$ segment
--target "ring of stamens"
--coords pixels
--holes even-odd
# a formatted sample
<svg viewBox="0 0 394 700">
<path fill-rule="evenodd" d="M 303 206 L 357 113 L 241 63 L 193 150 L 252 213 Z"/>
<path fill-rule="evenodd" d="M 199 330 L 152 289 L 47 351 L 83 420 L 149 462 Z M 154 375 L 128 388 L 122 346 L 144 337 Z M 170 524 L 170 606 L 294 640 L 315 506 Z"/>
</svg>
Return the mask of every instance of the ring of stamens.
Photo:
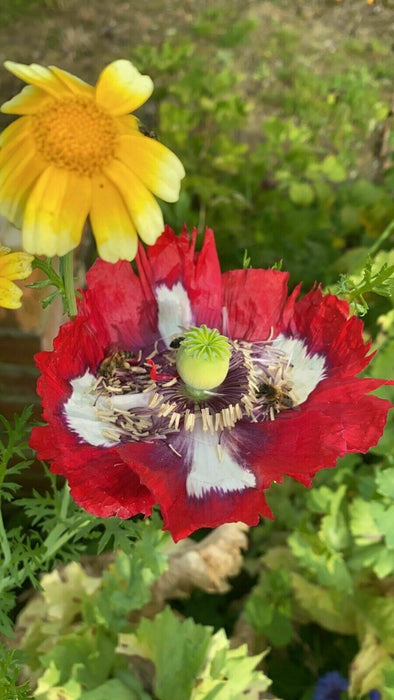
<svg viewBox="0 0 394 700">
<path fill-rule="evenodd" d="M 169 348 L 160 352 L 156 344 L 149 354 L 124 352 L 119 351 L 109 354 L 98 367 L 97 379 L 91 390 L 96 396 L 96 410 L 99 419 L 114 426 L 105 432 L 105 437 L 115 442 L 124 441 L 151 441 L 159 439 L 167 440 L 173 434 L 183 430 L 191 432 L 198 426 L 212 435 L 234 427 L 238 421 L 260 422 L 266 420 L 273 420 L 278 413 L 293 407 L 292 385 L 289 379 L 289 359 L 282 351 L 271 346 L 270 342 L 250 343 L 243 341 L 230 341 L 231 353 L 228 374 L 222 384 L 197 399 L 191 396 L 176 369 L 176 358 L 177 348 Z"/>
</svg>

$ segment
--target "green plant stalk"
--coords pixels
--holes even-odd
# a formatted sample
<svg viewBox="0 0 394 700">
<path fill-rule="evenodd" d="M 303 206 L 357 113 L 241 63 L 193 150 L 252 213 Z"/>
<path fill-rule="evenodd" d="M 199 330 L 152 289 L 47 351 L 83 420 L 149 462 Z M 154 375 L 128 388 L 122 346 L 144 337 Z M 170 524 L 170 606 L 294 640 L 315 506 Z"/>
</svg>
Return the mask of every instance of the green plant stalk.
<svg viewBox="0 0 394 700">
<path fill-rule="evenodd" d="M 4 565 L 7 566 L 11 559 L 11 553 L 8 540 L 5 529 L 2 514 L 0 508 L 0 541 L 4 556 Z"/>
<path fill-rule="evenodd" d="M 375 242 L 369 249 L 368 254 L 369 256 L 373 256 L 385 241 L 387 240 L 394 229 L 394 219 L 386 228 Z"/>
<path fill-rule="evenodd" d="M 71 251 L 60 258 L 60 273 L 64 283 L 64 289 L 65 293 L 64 298 L 66 309 L 71 319 L 77 315 L 77 309 L 74 285 L 73 266 L 73 251 Z"/>
</svg>

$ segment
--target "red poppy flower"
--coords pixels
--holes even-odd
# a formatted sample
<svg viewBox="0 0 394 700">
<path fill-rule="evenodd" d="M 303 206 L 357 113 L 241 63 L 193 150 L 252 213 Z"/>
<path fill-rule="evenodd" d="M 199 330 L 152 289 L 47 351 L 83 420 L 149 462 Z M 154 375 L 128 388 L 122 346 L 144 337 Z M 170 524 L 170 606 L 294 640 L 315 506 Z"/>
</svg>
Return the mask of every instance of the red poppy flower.
<svg viewBox="0 0 394 700">
<path fill-rule="evenodd" d="M 165 526 L 177 540 L 197 529 L 234 521 L 257 524 L 260 515 L 273 517 L 263 494 L 273 481 L 281 481 L 285 473 L 310 487 L 313 475 L 321 468 L 334 466 L 338 457 L 350 452 L 366 452 L 381 437 L 390 403 L 368 394 L 385 382 L 356 376 L 370 362 L 369 347 L 362 339 L 363 322 L 349 314 L 348 304 L 332 295 L 323 296 L 318 286 L 298 301 L 299 287 L 288 297 L 288 273 L 275 270 L 236 270 L 221 274 L 212 231 L 207 230 L 201 252 L 195 253 L 195 232 L 191 241 L 185 230 L 179 238 L 168 228 L 146 254 L 141 247 L 137 259 L 138 276 L 124 260 L 113 265 L 98 259 L 89 272 L 76 319 L 62 326 L 53 351 L 40 353 L 36 360 L 42 375 L 37 384 L 48 425 L 34 429 L 31 443 L 42 459 L 50 460 L 52 471 L 67 477 L 74 500 L 92 514 L 128 518 L 138 513 L 149 514 L 154 503 L 160 504 Z M 219 344 L 225 343 L 227 368 L 218 386 L 190 386 L 181 376 L 179 354 L 200 330 Z"/>
</svg>

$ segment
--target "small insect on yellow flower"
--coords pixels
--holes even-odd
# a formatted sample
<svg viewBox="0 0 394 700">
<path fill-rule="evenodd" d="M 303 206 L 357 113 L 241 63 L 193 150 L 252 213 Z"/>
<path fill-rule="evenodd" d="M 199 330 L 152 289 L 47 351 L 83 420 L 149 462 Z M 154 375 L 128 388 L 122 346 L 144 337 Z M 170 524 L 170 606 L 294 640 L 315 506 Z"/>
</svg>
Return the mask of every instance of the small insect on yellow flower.
<svg viewBox="0 0 394 700">
<path fill-rule="evenodd" d="M 102 71 L 94 88 L 66 71 L 53 66 L 48 68 L 35 64 L 29 66 L 9 61 L 4 62 L 6 68 L 29 85 L 1 107 L 4 113 L 22 115 L 0 134 L 0 212 L 22 230 L 24 250 L 39 255 L 65 255 L 79 244 L 84 224 L 88 216 L 95 236 L 100 257 L 109 262 L 134 259 L 137 249 L 137 232 L 145 243 L 153 244 L 164 229 L 162 212 L 153 195 L 169 202 L 177 201 L 184 169 L 179 159 L 167 148 L 154 139 L 142 134 L 138 125 L 138 119 L 130 113 L 142 105 L 152 95 L 153 83 L 149 76 L 143 75 L 127 60 L 116 60 Z"/>
<path fill-rule="evenodd" d="M 5 247 L 0 244 L 0 306 L 9 309 L 16 309 L 21 307 L 21 302 L 22 290 L 12 281 L 26 279 L 31 273 L 32 269 L 31 265 L 33 256 L 23 252 L 11 252 L 9 248 Z"/>
</svg>

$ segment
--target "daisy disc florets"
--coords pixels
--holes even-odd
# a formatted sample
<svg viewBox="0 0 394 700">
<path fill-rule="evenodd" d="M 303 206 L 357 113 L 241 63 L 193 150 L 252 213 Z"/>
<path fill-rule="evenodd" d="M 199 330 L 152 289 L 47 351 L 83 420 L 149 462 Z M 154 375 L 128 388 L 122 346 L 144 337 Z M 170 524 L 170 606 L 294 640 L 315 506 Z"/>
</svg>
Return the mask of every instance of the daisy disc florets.
<svg viewBox="0 0 394 700">
<path fill-rule="evenodd" d="M 191 241 L 185 230 L 178 238 L 168 228 L 146 255 L 141 246 L 136 259 L 138 274 L 125 261 L 112 266 L 98 260 L 88 274 L 77 317 L 61 329 L 52 352 L 39 353 L 36 360 L 42 374 L 38 384 L 47 425 L 33 430 L 32 443 L 41 458 L 51 460 L 51 470 L 68 478 L 74 500 L 95 515 L 128 518 L 140 512 L 147 516 L 156 502 L 160 506 L 165 526 L 177 540 L 200 528 L 235 521 L 256 524 L 260 515 L 273 517 L 263 494 L 273 481 L 280 482 L 286 474 L 310 487 L 313 475 L 321 468 L 334 466 L 338 457 L 350 452 L 367 451 L 381 437 L 390 403 L 368 393 L 385 382 L 355 376 L 369 363 L 368 348 L 362 337 L 363 322 L 349 315 L 348 304 L 332 295 L 323 296 L 318 286 L 299 300 L 299 286 L 288 296 L 288 273 L 276 270 L 237 270 L 221 274 L 212 232 L 207 230 L 201 252 L 195 253 L 195 232 Z"/>
</svg>

